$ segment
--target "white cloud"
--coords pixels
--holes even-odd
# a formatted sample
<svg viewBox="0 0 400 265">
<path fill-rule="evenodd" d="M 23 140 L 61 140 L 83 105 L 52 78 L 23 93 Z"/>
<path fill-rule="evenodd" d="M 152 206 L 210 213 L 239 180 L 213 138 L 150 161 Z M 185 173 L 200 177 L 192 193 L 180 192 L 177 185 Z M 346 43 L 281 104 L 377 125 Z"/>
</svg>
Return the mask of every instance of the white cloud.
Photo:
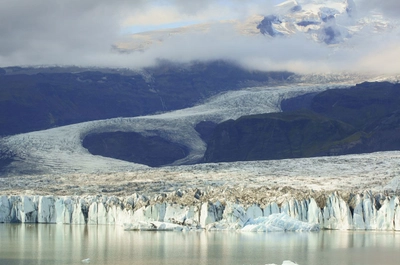
<svg viewBox="0 0 400 265">
<path fill-rule="evenodd" d="M 397 61 L 400 57 L 399 32 L 394 30 L 372 36 L 361 31 L 346 42 L 346 46 L 340 48 L 332 47 L 312 41 L 304 35 L 299 34 L 291 37 L 279 37 L 274 39 L 262 36 L 242 36 L 228 24 L 212 27 L 206 35 L 201 31 L 178 35 L 163 39 L 161 44 L 153 44 L 144 52 L 136 52 L 128 54 L 120 54 L 112 50 L 111 46 L 121 40 L 120 31 L 129 25 L 143 26 L 190 21 L 206 21 L 230 18 L 242 19 L 250 15 L 260 13 L 269 14 L 275 1 L 256 0 L 244 1 L 240 0 L 198 1 L 172 0 L 136 1 L 122 0 L 110 1 L 106 0 L 64 1 L 43 0 L 33 2 L 29 0 L 3 0 L 0 10 L 0 66 L 15 65 L 55 64 L 93 66 L 122 67 L 140 67 L 152 65 L 159 59 L 164 59 L 185 62 L 196 60 L 228 59 L 237 61 L 248 67 L 266 70 L 287 70 L 299 72 L 356 71 L 394 72 L 399 69 Z M 357 5 L 363 4 L 360 12 L 377 9 L 389 14 L 400 7 L 396 1 L 379 2 L 375 0 L 356 0 Z"/>
<path fill-rule="evenodd" d="M 379 0 L 358 0 L 354 1 L 358 4 L 360 10 L 364 11 L 368 10 L 374 10 L 383 12 L 387 15 L 395 17 L 398 17 L 400 10 L 400 1 L 396 0 L 383 0 L 385 1 Z"/>
<path fill-rule="evenodd" d="M 132 12 L 123 22 L 123 27 L 136 26 L 150 26 L 167 24 L 191 22 L 195 21 L 199 23 L 206 23 L 211 21 L 215 21 L 231 19 L 244 19 L 253 14 L 256 14 L 262 10 L 266 10 L 267 11 L 272 9 L 274 1 L 264 1 L 256 0 L 250 1 L 228 0 L 210 1 L 212 0 L 204 1 L 169 0 L 171 1 L 157 1 L 159 5 L 152 4 L 147 5 L 141 10 L 132 10 Z"/>
</svg>

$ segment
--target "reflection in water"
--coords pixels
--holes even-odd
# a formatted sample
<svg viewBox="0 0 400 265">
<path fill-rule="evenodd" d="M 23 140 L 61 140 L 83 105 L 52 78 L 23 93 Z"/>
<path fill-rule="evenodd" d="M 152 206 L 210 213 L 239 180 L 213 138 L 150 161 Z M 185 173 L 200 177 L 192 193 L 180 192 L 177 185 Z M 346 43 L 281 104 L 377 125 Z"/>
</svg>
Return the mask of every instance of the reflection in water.
<svg viewBox="0 0 400 265">
<path fill-rule="evenodd" d="M 400 257 L 400 234 L 393 232 L 322 231 L 317 233 L 249 233 L 227 232 L 126 232 L 121 227 L 107 226 L 33 225 L 0 224 L 0 264 L 22 264 L 26 265 L 39 264 L 81 264 L 82 259 L 91 258 L 91 264 L 175 264 L 216 264 L 220 265 L 229 264 L 240 264 L 253 265 L 269 263 L 282 264 L 282 260 L 292 260 L 301 265 L 323 265 L 386 264 L 397 264 Z"/>
</svg>

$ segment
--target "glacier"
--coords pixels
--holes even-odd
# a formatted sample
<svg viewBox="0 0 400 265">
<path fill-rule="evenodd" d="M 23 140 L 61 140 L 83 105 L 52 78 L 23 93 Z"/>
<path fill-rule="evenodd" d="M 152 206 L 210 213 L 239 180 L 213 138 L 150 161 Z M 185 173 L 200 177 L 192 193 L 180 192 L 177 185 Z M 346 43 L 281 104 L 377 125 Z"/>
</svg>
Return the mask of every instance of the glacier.
<svg viewBox="0 0 400 265">
<path fill-rule="evenodd" d="M 8 168 L 9 176 L 0 179 L 0 223 L 43 223 L 87 225 L 119 225 L 128 230 L 231 230 L 268 232 L 273 231 L 316 231 L 320 229 L 400 230 L 399 189 L 399 173 L 397 166 L 400 161 L 400 152 L 386 152 L 371 154 L 272 161 L 261 161 L 207 164 L 182 166 L 199 160 L 204 154 L 205 144 L 194 128 L 197 123 L 205 120 L 217 123 L 245 115 L 280 111 L 280 102 L 284 99 L 311 92 L 323 91 L 332 88 L 346 88 L 358 82 L 355 76 L 315 76 L 301 77 L 289 84 L 270 87 L 253 87 L 218 95 L 199 105 L 189 108 L 161 114 L 131 118 L 120 118 L 88 122 L 1 138 L 0 146 L 12 151 L 16 158 Z M 186 146 L 190 151 L 188 156 L 167 167 L 153 169 L 143 165 L 92 155 L 81 144 L 82 138 L 91 133 L 118 131 L 136 131 L 146 136 L 155 135 Z M 374 77 L 374 80 L 385 79 L 389 77 Z M 359 76 L 364 81 L 366 76 Z"/>
<path fill-rule="evenodd" d="M 179 231 L 200 230 L 217 231 L 224 230 L 248 232 L 302 231 L 317 231 L 321 229 L 338 230 L 369 230 L 400 231 L 400 209 L 399 196 L 380 193 L 375 194 L 370 191 L 353 194 L 335 192 L 325 195 L 325 201 L 310 196 L 302 199 L 290 198 L 279 204 L 273 201 L 266 204 L 260 202 L 246 203 L 218 200 L 214 202 L 208 201 L 203 198 L 192 196 L 199 193 L 194 191 L 187 193 L 193 200 L 188 200 L 184 203 L 177 202 L 173 199 L 176 193 L 167 194 L 150 198 L 136 194 L 126 197 L 93 195 L 81 196 L 50 196 L 24 195 L 18 196 L 4 195 L 0 196 L 0 223 L 34 223 L 88 225 L 118 225 L 127 230 L 170 230 Z"/>
<path fill-rule="evenodd" d="M 194 129 L 196 123 L 205 120 L 219 122 L 229 119 L 234 119 L 244 115 L 280 111 L 280 102 L 286 98 L 333 88 L 344 88 L 357 82 L 353 76 L 302 76 L 290 85 L 271 87 L 254 87 L 218 95 L 202 104 L 186 109 L 144 117 L 111 119 L 77 124 L 46 130 L 11 136 L 0 139 L 0 144 L 13 152 L 17 158 L 9 169 L 10 176 L 0 179 L 0 223 L 49 223 L 91 225 L 119 225 L 128 230 L 231 230 L 268 232 L 273 231 L 316 231 L 320 229 L 361 230 L 383 230 L 396 231 L 400 229 L 399 190 L 400 186 L 398 164 L 400 160 L 400 152 L 385 152 L 370 154 L 271 161 L 259 161 L 190 165 L 181 165 L 198 160 L 204 154 L 205 144 Z M 181 143 L 191 150 L 188 156 L 169 167 L 153 169 L 146 166 L 92 155 L 82 147 L 81 142 L 86 135 L 96 132 L 108 132 L 117 130 L 138 132 L 145 135 L 159 135 L 171 141 Z"/>
<path fill-rule="evenodd" d="M 242 116 L 281 111 L 280 104 L 282 100 L 311 92 L 318 92 L 333 88 L 345 88 L 354 85 L 360 80 L 376 80 L 378 77 L 350 76 L 345 75 L 297 77 L 288 84 L 284 84 L 268 87 L 251 87 L 236 91 L 227 92 L 216 96 L 199 105 L 189 108 L 160 114 L 130 118 L 118 118 L 80 123 L 46 130 L 27 133 L 0 138 L 0 148 L 12 153 L 16 159 L 6 169 L 7 175 L 29 175 L 33 172 L 44 174 L 122 172 L 148 168 L 147 166 L 109 158 L 91 155 L 82 145 L 83 139 L 88 135 L 94 133 L 113 132 L 118 131 L 139 133 L 145 136 L 159 136 L 169 141 L 186 147 L 189 151 L 188 155 L 184 158 L 174 162 L 173 166 L 196 163 L 202 158 L 206 149 L 206 145 L 195 129 L 196 124 L 202 121 L 209 121 L 217 123 L 231 119 L 236 119 Z"/>
</svg>

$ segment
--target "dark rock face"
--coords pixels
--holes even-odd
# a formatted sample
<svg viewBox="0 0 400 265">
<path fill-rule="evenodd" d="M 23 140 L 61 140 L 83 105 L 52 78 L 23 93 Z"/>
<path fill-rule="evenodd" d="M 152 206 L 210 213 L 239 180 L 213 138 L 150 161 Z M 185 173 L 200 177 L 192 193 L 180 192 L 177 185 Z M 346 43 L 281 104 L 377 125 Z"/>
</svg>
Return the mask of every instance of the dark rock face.
<svg viewBox="0 0 400 265">
<path fill-rule="evenodd" d="M 204 162 L 220 162 L 276 159 L 306 157 L 314 156 L 317 154 L 328 151 L 331 146 L 337 141 L 344 139 L 349 136 L 354 132 L 354 128 L 341 122 L 329 119 L 309 111 L 299 111 L 301 112 L 276 113 L 260 115 L 245 116 L 235 121 L 231 120 L 218 125 L 210 141 L 204 157 Z"/>
<path fill-rule="evenodd" d="M 281 109 L 283 112 L 287 112 L 296 111 L 304 109 L 310 109 L 310 106 L 313 101 L 313 99 L 318 93 L 316 92 L 314 93 L 308 93 L 297 97 L 286 99 L 284 99 L 281 103 Z"/>
<path fill-rule="evenodd" d="M 210 139 L 214 130 L 217 125 L 216 123 L 209 121 L 202 121 L 195 126 L 195 130 L 199 133 L 200 136 L 203 141 L 208 142 Z"/>
<path fill-rule="evenodd" d="M 314 97 L 310 107 L 311 110 L 333 119 L 337 119 L 347 123 L 351 124 L 361 130 L 365 130 L 370 131 L 374 123 L 395 111 L 400 109 L 400 84 L 394 84 L 387 82 L 377 82 L 371 83 L 365 82 L 349 89 L 336 89 L 328 90 L 318 94 Z"/>
<path fill-rule="evenodd" d="M 98 155 L 136 163 L 143 164 L 153 167 L 163 166 L 185 157 L 188 153 L 188 150 L 182 146 L 168 141 L 158 136 L 145 137 L 135 132 L 113 132 L 109 133 L 89 134 L 83 141 L 83 147 L 87 148 L 90 153 L 94 155 Z"/>
<path fill-rule="evenodd" d="M 348 89 L 333 89 L 317 94 L 308 94 L 282 102 L 282 110 L 287 112 L 242 117 L 235 121 L 229 121 L 219 124 L 209 142 L 204 160 L 206 162 L 276 159 L 317 156 L 352 154 L 385 151 L 400 150 L 400 84 L 382 83 L 364 83 Z"/>
<path fill-rule="evenodd" d="M 329 8 L 321 8 L 320 11 L 320 16 L 323 23 L 321 28 L 319 30 L 320 40 L 329 45 L 331 44 L 335 44 L 339 43 L 342 39 L 342 35 L 340 31 L 340 27 L 336 22 L 336 14 L 337 14 L 341 13 L 335 9 Z"/>
<path fill-rule="evenodd" d="M 373 126 L 376 126 L 362 136 L 359 141 L 347 146 L 345 145 L 341 147 L 343 154 L 358 153 L 367 153 L 381 151 L 391 151 L 400 150 L 400 111 L 396 111 L 392 113 L 376 122 Z"/>
<path fill-rule="evenodd" d="M 273 24 L 279 24 L 282 22 L 280 21 L 279 21 L 278 17 L 274 16 L 275 15 L 265 16 L 264 18 L 257 27 L 263 35 L 268 35 L 273 36 L 280 35 L 276 33 L 273 27 Z"/>
<path fill-rule="evenodd" d="M 85 72 L 77 74 L 64 73 L 60 74 L 12 75 L 7 75 L 0 77 L 0 130 L 0 134 L 7 135 L 38 130 L 85 121 L 106 118 L 131 115 L 135 116 L 141 113 L 153 112 L 160 109 L 158 96 L 149 92 L 146 83 L 138 76 L 129 78 L 117 75 L 103 74 L 99 72 Z"/>
<path fill-rule="evenodd" d="M 400 84 L 394 84 L 387 82 L 377 82 L 371 83 L 365 82 L 349 89 L 333 89 L 320 93 L 314 97 L 310 105 L 310 109 L 332 119 L 335 119 L 354 126 L 357 131 L 352 138 L 345 142 L 337 144 L 333 153 L 342 154 L 347 154 L 366 153 L 380 151 L 387 151 L 400 150 Z"/>
</svg>

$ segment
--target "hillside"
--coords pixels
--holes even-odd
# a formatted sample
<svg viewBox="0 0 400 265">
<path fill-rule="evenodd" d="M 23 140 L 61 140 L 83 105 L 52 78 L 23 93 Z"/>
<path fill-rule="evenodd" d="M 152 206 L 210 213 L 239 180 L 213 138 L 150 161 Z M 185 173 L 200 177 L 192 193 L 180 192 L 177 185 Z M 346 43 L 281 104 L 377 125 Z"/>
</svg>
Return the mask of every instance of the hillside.
<svg viewBox="0 0 400 265">
<path fill-rule="evenodd" d="M 283 110 L 290 110 L 290 112 L 276 113 L 261 115 L 246 116 L 236 120 L 226 121 L 217 126 L 208 144 L 204 158 L 204 162 L 240 161 L 308 157 L 324 155 L 333 155 L 354 154 L 381 151 L 399 150 L 400 144 L 400 117 L 400 85 L 386 82 L 366 82 L 355 86 L 349 89 L 332 89 L 319 93 L 308 94 L 286 100 L 282 102 Z"/>
<path fill-rule="evenodd" d="M 82 144 L 91 154 L 114 158 L 126 161 L 134 162 L 154 167 L 170 164 L 177 160 L 182 159 L 187 156 L 188 152 L 185 147 L 175 143 L 172 143 L 158 136 L 145 137 L 138 133 L 132 132 L 110 132 L 104 133 L 91 134 L 84 138 Z"/>
<path fill-rule="evenodd" d="M 250 72 L 230 63 L 219 61 L 203 63 L 194 63 L 190 65 L 182 65 L 163 62 L 156 67 L 146 69 L 139 73 L 130 71 L 112 71 L 108 69 L 104 71 L 89 69 L 65 68 L 63 73 L 61 68 L 28 68 L 14 67 L 4 68 L 0 74 L 0 135 L 10 135 L 45 129 L 82 122 L 120 117 L 131 117 L 140 116 L 190 107 L 199 102 L 224 91 L 235 90 L 245 86 L 249 83 L 266 84 L 274 80 L 285 80 L 292 74 L 283 72 Z M 73 70 L 77 72 L 67 72 Z"/>
<path fill-rule="evenodd" d="M 284 99 L 311 92 L 322 91 L 334 87 L 346 87 L 350 85 L 346 82 L 339 85 L 336 78 L 334 85 L 328 82 L 324 85 L 305 84 L 289 82 L 285 85 L 276 85 L 253 87 L 222 93 L 207 100 L 203 103 L 189 108 L 152 115 L 136 117 L 119 118 L 91 121 L 53 128 L 45 130 L 9 136 L 0 139 L 0 149 L 5 153 L 0 157 L 6 164 L 3 175 L 58 174 L 85 172 L 124 172 L 146 167 L 140 164 L 90 154 L 88 150 L 82 146 L 82 142 L 88 136 L 93 134 L 110 133 L 113 139 L 113 132 L 136 132 L 150 140 L 155 136 L 161 137 L 168 142 L 184 146 L 187 151 L 185 158 L 174 161 L 171 165 L 177 165 L 198 163 L 202 160 L 206 147 L 205 139 L 209 138 L 215 125 L 229 119 L 237 119 L 245 115 L 260 114 L 280 111 L 280 102 Z M 120 143 L 121 147 L 128 146 Z M 127 150 L 118 150 L 124 152 Z"/>
<path fill-rule="evenodd" d="M 298 111 L 300 112 L 275 113 L 242 117 L 235 121 L 231 120 L 218 125 L 214 132 L 213 136 L 209 142 L 204 158 L 204 162 L 223 162 L 280 159 L 294 158 L 315 156 L 330 149 L 332 145 L 354 133 L 354 127 L 345 123 L 330 119 L 309 111 Z"/>
</svg>

